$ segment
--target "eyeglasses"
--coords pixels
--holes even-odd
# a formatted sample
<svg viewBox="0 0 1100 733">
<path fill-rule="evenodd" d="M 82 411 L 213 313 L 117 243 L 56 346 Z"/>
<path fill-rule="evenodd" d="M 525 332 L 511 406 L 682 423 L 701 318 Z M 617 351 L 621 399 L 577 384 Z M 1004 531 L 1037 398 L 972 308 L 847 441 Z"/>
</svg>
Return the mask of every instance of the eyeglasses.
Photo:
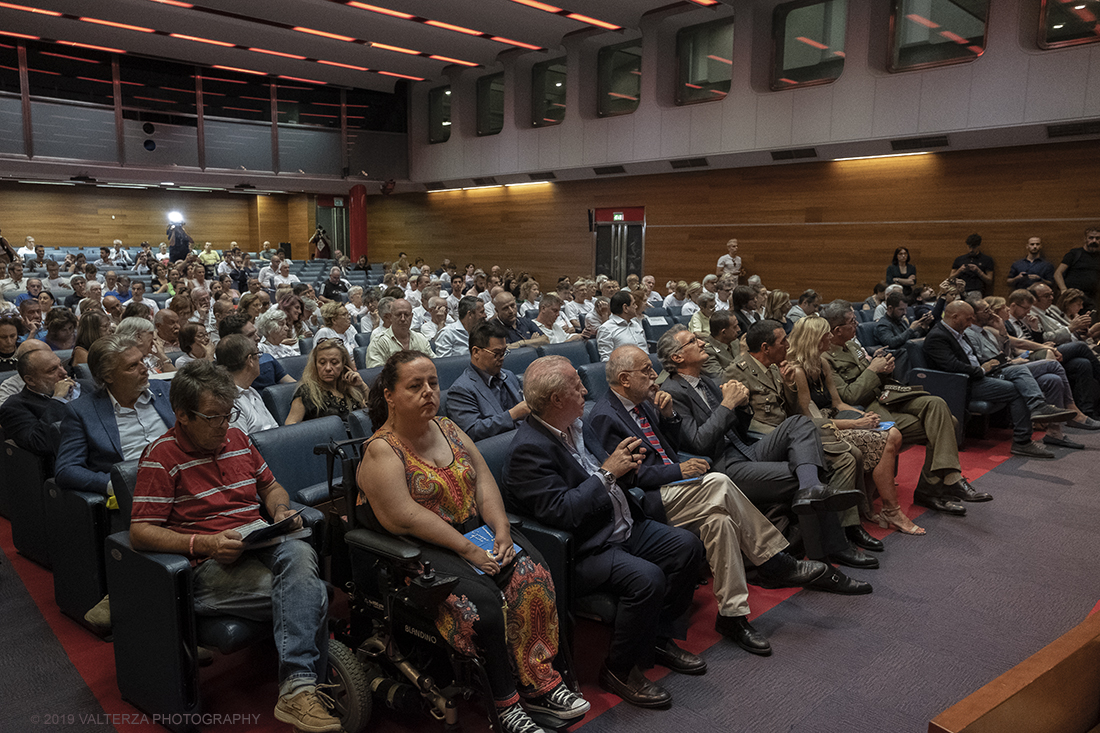
<svg viewBox="0 0 1100 733">
<path fill-rule="evenodd" d="M 210 416 L 196 412 L 193 413 L 195 417 L 204 419 L 211 428 L 219 428 L 223 427 L 229 423 L 236 421 L 240 416 L 240 408 L 234 407 L 229 414 L 223 415 L 216 415 Z"/>
<path fill-rule="evenodd" d="M 507 348 L 491 349 L 486 348 L 482 347 L 473 347 L 480 349 L 478 350 L 486 352 L 498 359 L 503 358 L 507 352 Z"/>
<path fill-rule="evenodd" d="M 677 348 L 672 351 L 670 355 L 677 353 L 687 346 L 691 344 L 695 344 L 702 343 L 698 336 L 693 336 L 688 340 L 683 342 L 679 342 Z"/>
<path fill-rule="evenodd" d="M 624 373 L 640 372 L 649 376 L 656 377 L 659 375 L 651 364 L 641 368 L 627 370 L 623 370 Z"/>
</svg>

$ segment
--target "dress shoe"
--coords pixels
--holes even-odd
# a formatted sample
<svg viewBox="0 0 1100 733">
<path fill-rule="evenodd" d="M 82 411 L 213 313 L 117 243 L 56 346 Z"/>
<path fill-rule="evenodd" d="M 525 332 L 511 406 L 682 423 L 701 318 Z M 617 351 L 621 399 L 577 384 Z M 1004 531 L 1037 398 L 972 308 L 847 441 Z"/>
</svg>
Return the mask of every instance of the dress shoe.
<svg viewBox="0 0 1100 733">
<path fill-rule="evenodd" d="M 792 502 L 792 509 L 797 514 L 811 514 L 817 511 L 837 512 L 857 505 L 863 498 L 863 493 L 855 489 L 841 490 L 822 484 L 817 484 L 811 487 L 797 491 Z"/>
<path fill-rule="evenodd" d="M 914 493 L 914 503 L 920 505 L 938 512 L 959 516 L 966 516 L 966 508 L 953 497 L 926 494 L 924 493 Z"/>
<path fill-rule="evenodd" d="M 947 494 L 962 501 L 971 502 L 983 502 L 990 501 L 994 498 L 989 493 L 976 491 L 965 477 L 960 477 L 959 481 L 954 484 L 945 485 L 944 489 Z"/>
<path fill-rule="evenodd" d="M 828 572 L 806 586 L 807 589 L 845 595 L 855 595 L 870 594 L 873 589 L 870 583 L 854 579 L 846 575 L 836 568 L 829 566 Z"/>
<path fill-rule="evenodd" d="M 1045 404 L 1031 411 L 1031 420 L 1034 422 L 1046 423 L 1051 422 L 1065 422 L 1073 419 L 1076 414 L 1076 411 L 1056 407 L 1051 404 Z"/>
<path fill-rule="evenodd" d="M 1056 456 L 1036 441 L 1031 441 L 1023 443 L 1012 442 L 1011 454 L 1034 459 L 1052 459 Z"/>
<path fill-rule="evenodd" d="M 705 674 L 707 667 L 706 661 L 700 657 L 677 646 L 672 639 L 659 640 L 655 649 L 655 659 L 657 663 L 681 674 L 694 675 Z"/>
<path fill-rule="evenodd" d="M 715 630 L 730 639 L 747 652 L 763 656 L 769 656 L 772 652 L 770 644 L 764 635 L 754 629 L 750 624 L 746 616 L 725 616 L 719 615 L 716 619 Z"/>
<path fill-rule="evenodd" d="M 1068 439 L 1063 436 L 1058 437 L 1047 435 L 1042 440 L 1043 444 L 1054 446 L 1073 449 L 1083 449 L 1086 447 L 1083 444 L 1077 443 Z"/>
<path fill-rule="evenodd" d="M 619 678 L 609 670 L 605 664 L 599 672 L 598 683 L 602 689 L 618 696 L 628 703 L 645 708 L 665 707 L 671 704 L 672 700 L 671 694 L 663 688 L 655 683 L 648 680 L 636 666 L 632 668 L 625 680 Z"/>
<path fill-rule="evenodd" d="M 782 573 L 768 574 L 761 570 L 757 574 L 757 579 L 754 584 L 760 587 L 774 589 L 796 587 L 808 587 L 811 583 L 825 575 L 831 569 L 825 562 L 811 560 L 794 560 Z"/>
<path fill-rule="evenodd" d="M 882 541 L 873 537 L 860 525 L 845 526 L 845 533 L 848 539 L 857 546 L 866 550 L 876 552 L 884 552 L 884 545 Z"/>
<path fill-rule="evenodd" d="M 849 567 L 860 569 L 875 569 L 879 568 L 879 563 L 877 559 L 866 554 L 854 547 L 849 547 L 839 552 L 830 554 L 827 558 L 830 562 Z"/>
<path fill-rule="evenodd" d="M 1064 426 L 1084 430 L 1100 430 L 1100 421 L 1087 416 L 1082 421 L 1075 420 L 1067 421 Z"/>
</svg>

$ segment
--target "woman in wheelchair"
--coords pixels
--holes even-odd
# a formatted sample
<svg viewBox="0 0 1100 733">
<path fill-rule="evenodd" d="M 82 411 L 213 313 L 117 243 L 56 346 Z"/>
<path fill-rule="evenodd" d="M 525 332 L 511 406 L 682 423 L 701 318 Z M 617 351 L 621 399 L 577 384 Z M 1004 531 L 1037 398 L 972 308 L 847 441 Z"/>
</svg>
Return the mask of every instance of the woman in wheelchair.
<svg viewBox="0 0 1100 733">
<path fill-rule="evenodd" d="M 473 441 L 447 418 L 436 417 L 440 397 L 435 365 L 420 352 L 399 351 L 388 359 L 368 395 L 368 410 L 373 425 L 380 426 L 365 446 L 357 476 L 360 505 L 367 501 L 377 521 L 386 531 L 422 540 L 422 555 L 436 570 L 458 577 L 460 581 L 440 609 L 436 623 L 441 634 L 458 651 L 483 657 L 502 728 L 510 733 L 534 733 L 543 730 L 528 717 L 528 710 L 567 720 L 583 716 L 590 706 L 581 696 L 570 691 L 552 665 L 558 644 L 558 622 L 552 580 L 539 555 L 522 536 L 512 534 L 499 489 Z M 480 548 L 463 535 L 485 524 L 495 535 L 491 551 Z"/>
</svg>

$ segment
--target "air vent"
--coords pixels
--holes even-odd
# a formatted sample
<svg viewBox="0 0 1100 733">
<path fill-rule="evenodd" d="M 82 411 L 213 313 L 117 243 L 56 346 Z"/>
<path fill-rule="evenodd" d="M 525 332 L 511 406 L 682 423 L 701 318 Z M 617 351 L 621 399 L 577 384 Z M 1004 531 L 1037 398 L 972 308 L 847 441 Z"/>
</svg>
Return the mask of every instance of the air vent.
<svg viewBox="0 0 1100 733">
<path fill-rule="evenodd" d="M 529 176 L 530 180 L 535 181 L 556 180 L 556 176 L 551 170 L 546 172 L 536 173 L 530 173 Z"/>
<path fill-rule="evenodd" d="M 611 166 L 597 167 L 593 168 L 595 175 L 601 176 L 606 175 L 623 174 L 626 172 L 624 167 L 620 165 L 621 166 Z"/>
<path fill-rule="evenodd" d="M 1089 122 L 1082 122 L 1047 126 L 1047 132 L 1048 138 L 1056 138 L 1095 135 L 1100 134 L 1100 121 L 1091 121 Z"/>
<path fill-rule="evenodd" d="M 899 152 L 917 150 L 926 150 L 931 148 L 944 147 L 949 147 L 949 142 L 947 136 L 934 136 L 893 140 L 891 142 L 892 149 Z"/>
<path fill-rule="evenodd" d="M 436 190 L 440 190 L 448 187 L 442 182 L 430 182 L 424 184 L 426 189 L 429 191 Z"/>
<path fill-rule="evenodd" d="M 776 151 L 772 151 L 771 154 L 773 161 L 780 161 L 800 159 L 817 158 L 817 153 L 815 148 L 803 148 L 801 149 L 796 149 Z"/>
<path fill-rule="evenodd" d="M 682 169 L 703 167 L 707 167 L 709 164 L 706 158 L 688 158 L 669 161 L 672 168 L 675 169 Z"/>
<path fill-rule="evenodd" d="M 480 178 L 474 178 L 472 179 L 475 186 L 491 186 L 500 185 L 495 177 L 482 177 Z"/>
</svg>

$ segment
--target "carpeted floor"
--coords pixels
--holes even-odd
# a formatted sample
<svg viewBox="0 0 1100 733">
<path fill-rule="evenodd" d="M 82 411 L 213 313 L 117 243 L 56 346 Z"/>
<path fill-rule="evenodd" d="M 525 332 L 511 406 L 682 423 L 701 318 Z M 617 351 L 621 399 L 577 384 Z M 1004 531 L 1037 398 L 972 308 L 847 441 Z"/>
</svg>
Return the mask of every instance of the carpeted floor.
<svg viewBox="0 0 1100 733">
<path fill-rule="evenodd" d="M 851 598 L 811 592 L 751 590 L 754 624 L 769 636 L 775 652 L 770 658 L 751 657 L 712 632 L 715 605 L 708 585 L 698 589 L 688 647 L 704 653 L 710 667 L 704 677 L 685 677 L 653 671 L 674 694 L 675 704 L 665 711 L 642 711 L 601 692 L 594 684 L 608 629 L 582 620 L 577 631 L 578 669 L 593 710 L 581 725 L 585 733 L 683 730 L 737 732 L 923 731 L 932 717 L 1029 656 L 1084 619 L 1100 597 L 1100 584 L 1093 564 L 1100 542 L 1092 528 L 1100 509 L 1100 483 L 1096 478 L 1100 436 L 1074 431 L 1071 437 L 1089 446 L 1084 452 L 1056 449 L 1057 461 L 1024 461 L 1007 455 L 1007 433 L 995 431 L 989 441 L 971 441 L 962 456 L 964 470 L 978 488 L 995 494 L 993 503 L 969 504 L 966 519 L 926 513 L 917 521 L 929 531 L 925 538 L 874 531 L 887 542 L 880 571 L 845 571 L 874 584 L 873 595 Z M 0 568 L 0 732 L 43 729 L 135 733 L 162 729 L 129 723 L 117 716 L 137 712 L 119 699 L 114 683 L 112 649 L 57 612 L 49 574 L 13 553 L 8 522 L 0 519 L 0 546 L 6 557 Z M 260 715 L 256 724 L 210 728 L 235 732 L 289 730 L 272 719 L 274 652 L 256 649 L 217 661 L 202 673 L 207 712 Z M 370 726 L 373 731 L 429 731 L 443 728 L 429 719 L 400 719 L 382 710 Z M 924 449 L 903 452 L 898 476 L 903 496 L 910 497 Z M 471 715 L 463 720 L 465 731 L 484 730 L 483 722 Z"/>
</svg>

